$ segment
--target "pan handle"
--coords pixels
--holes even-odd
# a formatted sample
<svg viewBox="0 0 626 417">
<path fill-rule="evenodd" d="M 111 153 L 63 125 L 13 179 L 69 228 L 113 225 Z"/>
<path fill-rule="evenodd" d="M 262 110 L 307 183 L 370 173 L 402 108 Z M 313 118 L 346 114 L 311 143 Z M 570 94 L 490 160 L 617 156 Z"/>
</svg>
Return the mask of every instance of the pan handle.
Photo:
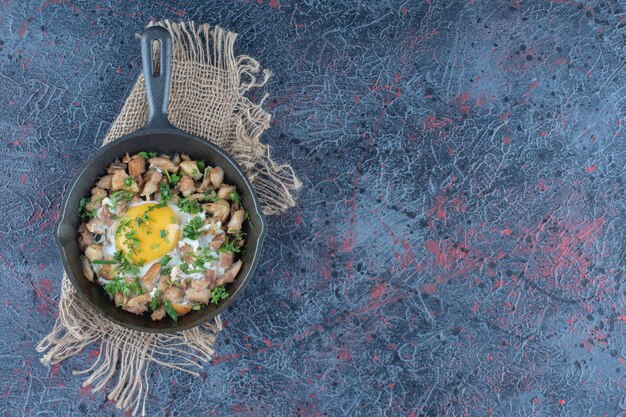
<svg viewBox="0 0 626 417">
<path fill-rule="evenodd" d="M 167 29 L 159 26 L 153 26 L 146 29 L 142 35 L 141 42 L 143 69 L 149 113 L 147 121 L 143 129 L 160 129 L 173 128 L 167 117 L 168 104 L 171 82 L 172 54 L 172 39 Z M 158 41 L 160 61 L 159 66 L 159 73 L 155 74 L 153 68 L 153 61 L 152 46 L 154 41 Z"/>
</svg>

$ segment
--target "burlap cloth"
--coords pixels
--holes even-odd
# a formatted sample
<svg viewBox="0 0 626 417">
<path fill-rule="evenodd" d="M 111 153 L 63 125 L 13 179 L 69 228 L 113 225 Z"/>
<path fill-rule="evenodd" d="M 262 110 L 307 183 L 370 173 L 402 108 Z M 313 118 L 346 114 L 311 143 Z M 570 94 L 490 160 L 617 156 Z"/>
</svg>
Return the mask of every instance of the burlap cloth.
<svg viewBox="0 0 626 417">
<path fill-rule="evenodd" d="M 290 192 L 300 187 L 300 183 L 289 165 L 277 165 L 270 157 L 268 146 L 260 142 L 260 136 L 269 126 L 271 116 L 261 107 L 264 97 L 259 104 L 252 103 L 245 95 L 250 89 L 264 85 L 270 76 L 269 70 L 260 71 L 258 62 L 248 56 L 234 56 L 235 33 L 205 24 L 197 26 L 192 23 L 171 23 L 166 21 L 155 24 L 167 27 L 173 37 L 173 52 L 172 83 L 168 113 L 170 121 L 178 128 L 211 141 L 227 151 L 241 166 L 257 192 L 265 214 L 271 215 L 283 212 L 296 204 Z M 118 407 L 136 414 L 140 409 L 144 416 L 149 383 L 149 365 L 156 364 L 197 375 L 196 370 L 212 358 L 214 338 L 223 329 L 220 317 L 199 327 L 174 334 L 149 334 L 126 329 L 101 316 L 82 300 L 64 274 L 59 305 L 59 316 L 51 333 L 42 340 L 37 347 L 38 352 L 44 353 L 41 362 L 47 365 L 55 364 L 78 353 L 89 344 L 99 344 L 99 356 L 88 370 L 73 372 L 89 376 L 82 385 L 96 392 L 104 389 L 109 381 L 113 380 L 108 396 Z M 147 117 L 147 107 L 143 77 L 141 75 L 103 142 L 108 143 L 143 126 Z"/>
</svg>

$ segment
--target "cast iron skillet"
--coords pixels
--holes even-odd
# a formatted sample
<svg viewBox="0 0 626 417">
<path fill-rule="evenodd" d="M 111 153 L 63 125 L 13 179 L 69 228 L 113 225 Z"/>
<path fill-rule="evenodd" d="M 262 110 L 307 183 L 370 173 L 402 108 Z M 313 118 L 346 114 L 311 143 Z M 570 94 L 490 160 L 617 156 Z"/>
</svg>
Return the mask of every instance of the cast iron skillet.
<svg viewBox="0 0 626 417">
<path fill-rule="evenodd" d="M 240 167 L 226 152 L 209 142 L 173 127 L 167 119 L 167 113 L 171 76 L 172 41 L 168 31 L 161 27 L 151 27 L 145 31 L 141 40 L 143 67 L 149 111 L 148 120 L 144 127 L 101 148 L 95 156 L 82 165 L 67 190 L 62 205 L 60 217 L 55 229 L 55 238 L 59 246 L 62 261 L 72 283 L 80 295 L 100 313 L 119 325 L 145 332 L 175 332 L 193 327 L 213 318 L 230 305 L 244 289 L 251 277 L 258 262 L 265 233 L 265 222 L 260 205 L 253 189 Z M 242 256 L 243 266 L 234 282 L 226 287 L 230 296 L 217 306 L 212 304 L 199 311 L 193 311 L 174 322 L 168 316 L 160 321 L 152 321 L 148 314 L 140 316 L 125 311 L 115 306 L 100 286 L 87 280 L 84 276 L 79 258 L 81 254 L 77 241 L 77 231 L 81 221 L 77 209 L 81 197 L 90 196 L 90 191 L 100 176 L 104 175 L 109 164 L 126 153 L 133 154 L 141 151 L 155 151 L 161 153 L 187 153 L 194 159 L 205 160 L 209 166 L 219 166 L 223 168 L 227 182 L 236 186 L 242 198 L 242 205 L 249 214 L 250 222 L 244 222 L 244 230 L 247 234 L 247 241 Z M 152 45 L 157 40 L 160 48 L 160 74 L 153 74 Z"/>
</svg>

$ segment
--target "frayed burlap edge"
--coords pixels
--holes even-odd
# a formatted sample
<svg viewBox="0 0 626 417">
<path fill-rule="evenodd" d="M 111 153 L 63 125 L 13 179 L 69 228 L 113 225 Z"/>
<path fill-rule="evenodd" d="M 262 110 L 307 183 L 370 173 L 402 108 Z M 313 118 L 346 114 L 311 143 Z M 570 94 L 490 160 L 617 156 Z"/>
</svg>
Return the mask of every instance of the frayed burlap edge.
<svg viewBox="0 0 626 417">
<path fill-rule="evenodd" d="M 269 126 L 271 117 L 261 106 L 265 97 L 256 105 L 244 95 L 251 89 L 265 85 L 271 73 L 266 69 L 261 74 L 258 62 L 247 56 L 234 57 L 235 33 L 205 24 L 197 26 L 193 23 L 172 23 L 165 21 L 155 24 L 167 27 L 173 38 L 172 86 L 168 116 L 173 125 L 190 133 L 207 139 L 229 152 L 242 167 L 256 191 L 266 215 L 281 213 L 296 204 L 291 192 L 301 185 L 290 166 L 276 164 L 270 157 L 269 146 L 260 142 L 260 136 Z M 98 357 L 89 369 L 73 372 L 78 375 L 89 375 L 82 385 L 96 392 L 104 389 L 112 379 L 117 378 L 107 397 L 116 403 L 117 407 L 137 414 L 140 408 L 143 416 L 146 412 L 146 402 L 149 386 L 149 365 L 153 363 L 199 376 L 197 370 L 212 359 L 214 338 L 223 328 L 219 315 L 214 322 L 174 334 L 152 334 L 129 330 L 110 321 L 96 312 L 78 294 L 64 273 L 59 307 L 59 316 L 51 333 L 38 344 L 37 351 L 43 354 L 41 362 L 47 365 L 55 364 L 75 355 L 91 344 L 99 344 Z M 143 78 L 141 75 L 104 140 L 104 144 L 140 128 L 147 120 L 147 106 Z"/>
</svg>

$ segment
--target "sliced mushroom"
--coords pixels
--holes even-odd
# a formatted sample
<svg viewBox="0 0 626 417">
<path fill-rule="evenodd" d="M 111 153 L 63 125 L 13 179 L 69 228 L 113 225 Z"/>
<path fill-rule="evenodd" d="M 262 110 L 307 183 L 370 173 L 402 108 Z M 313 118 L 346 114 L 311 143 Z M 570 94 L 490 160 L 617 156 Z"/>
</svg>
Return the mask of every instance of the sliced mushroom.
<svg viewBox="0 0 626 417">
<path fill-rule="evenodd" d="M 191 201 L 201 200 L 205 198 L 206 197 L 204 193 L 195 193 L 188 196 L 187 197 L 188 200 Z"/>
<path fill-rule="evenodd" d="M 129 152 L 127 152 L 122 159 L 122 162 L 128 164 L 128 163 L 131 159 L 130 155 L 127 153 Z"/>
<path fill-rule="evenodd" d="M 152 170 L 148 172 L 147 177 L 140 196 L 148 196 L 154 193 L 158 190 L 158 185 L 161 180 L 163 176 L 160 172 Z"/>
<path fill-rule="evenodd" d="M 224 222 L 227 220 L 230 214 L 230 204 L 225 200 L 221 199 L 216 202 L 212 203 L 204 204 L 202 206 L 203 209 L 211 213 L 214 218 L 219 221 Z"/>
<path fill-rule="evenodd" d="M 114 172 L 112 179 L 112 190 L 115 191 L 124 189 L 126 186 L 125 181 L 126 183 L 126 178 L 128 178 L 128 174 L 123 170 L 118 170 Z"/>
<path fill-rule="evenodd" d="M 148 304 L 151 300 L 150 294 L 142 294 L 128 300 L 123 308 L 125 310 L 135 314 L 142 314 L 148 310 Z"/>
<path fill-rule="evenodd" d="M 211 295 L 211 290 L 205 289 L 197 291 L 192 288 L 188 288 L 186 292 L 187 297 L 188 301 L 196 303 L 209 304 L 209 299 Z"/>
<path fill-rule="evenodd" d="M 107 197 L 107 192 L 103 189 L 99 187 L 95 186 L 97 187 L 93 187 L 91 190 L 92 197 L 97 197 L 100 201 Z"/>
<path fill-rule="evenodd" d="M 171 173 L 178 172 L 179 168 L 176 164 L 169 159 L 162 157 L 155 157 L 148 160 L 151 165 L 162 170 L 166 170 Z"/>
<path fill-rule="evenodd" d="M 94 242 L 94 234 L 88 230 L 85 224 L 81 223 L 78 230 L 79 234 L 78 241 L 81 251 L 84 251 L 86 247 L 93 244 Z"/>
<path fill-rule="evenodd" d="M 123 294 L 119 292 L 117 294 L 116 292 L 113 298 L 115 303 L 118 307 L 123 307 L 125 303 L 125 298 Z"/>
<path fill-rule="evenodd" d="M 109 264 L 105 264 L 101 265 L 97 272 L 98 276 L 102 278 L 107 280 L 111 280 L 114 276 L 114 266 Z"/>
<path fill-rule="evenodd" d="M 163 297 L 168 301 L 172 303 L 173 303 L 182 299 L 184 295 L 184 293 L 183 289 L 176 287 L 169 287 L 164 293 Z"/>
<path fill-rule="evenodd" d="M 191 176 L 185 175 L 180 180 L 178 184 L 179 191 L 181 192 L 183 196 L 187 197 L 195 191 L 195 187 L 193 178 Z"/>
<path fill-rule="evenodd" d="M 164 318 L 166 314 L 165 309 L 163 306 L 155 310 L 151 315 L 151 319 L 157 321 L 158 321 Z"/>
<path fill-rule="evenodd" d="M 202 178 L 203 174 L 200 171 L 195 161 L 185 160 L 180 163 L 180 167 L 183 172 L 187 175 L 191 176 L 194 180 L 198 180 Z"/>
<path fill-rule="evenodd" d="M 224 199 L 228 199 L 230 196 L 230 194 L 236 191 L 236 187 L 232 185 L 230 185 L 222 184 L 217 192 L 218 197 Z"/>
<path fill-rule="evenodd" d="M 159 278 L 160 267 L 160 263 L 154 263 L 148 270 L 141 279 L 144 286 L 147 292 L 149 292 L 153 289 L 155 284 L 155 279 Z"/>
<path fill-rule="evenodd" d="M 238 210 L 233 213 L 233 214 L 228 224 L 227 229 L 228 233 L 235 234 L 236 234 L 241 230 L 245 215 L 245 211 L 243 210 Z"/>
<path fill-rule="evenodd" d="M 216 250 L 218 250 L 224 242 L 226 237 L 226 233 L 222 233 L 214 237 L 210 244 L 211 249 Z"/>
<path fill-rule="evenodd" d="M 106 229 L 105 228 L 106 226 L 104 222 L 100 219 L 96 217 L 97 218 L 92 218 L 86 225 L 87 229 L 91 232 L 95 234 L 104 234 Z"/>
<path fill-rule="evenodd" d="M 228 269 L 229 268 L 233 265 L 234 258 L 234 254 L 231 252 L 222 252 L 221 254 L 220 252 L 219 263 L 219 267 L 222 268 Z"/>
<path fill-rule="evenodd" d="M 134 177 L 138 176 L 142 174 L 146 171 L 145 166 L 145 159 L 139 156 L 135 156 L 129 161 L 128 166 L 129 175 L 133 177 Z"/>
<path fill-rule="evenodd" d="M 111 173 L 100 178 L 98 182 L 97 181 L 96 186 L 102 189 L 109 190 L 112 188 L 112 177 Z"/>
<path fill-rule="evenodd" d="M 112 222 L 113 224 L 113 219 L 114 215 L 111 213 L 109 205 L 105 204 L 101 208 L 99 216 L 107 226 L 111 226 Z"/>
<path fill-rule="evenodd" d="M 211 289 L 215 285 L 216 279 L 216 274 L 214 270 L 207 270 L 204 274 L 204 278 L 202 279 L 193 280 L 190 287 L 197 291 L 203 290 L 207 288 Z"/>
<path fill-rule="evenodd" d="M 83 272 L 86 278 L 91 282 L 93 282 L 94 277 L 94 273 L 92 267 L 91 269 L 91 264 L 88 258 L 84 256 L 81 260 L 81 261 Z"/>
<path fill-rule="evenodd" d="M 117 202 L 115 209 L 115 214 L 118 218 L 119 217 L 123 216 L 127 210 L 128 205 L 127 205 L 126 201 L 121 200 Z M 136 201 L 132 201 L 131 199 L 131 202 L 138 202 Z"/>
<path fill-rule="evenodd" d="M 183 316 L 187 314 L 191 311 L 192 307 L 189 305 L 177 303 L 172 303 L 173 308 L 179 316 Z"/>
<path fill-rule="evenodd" d="M 235 263 L 234 263 L 232 267 L 225 272 L 222 276 L 218 278 L 216 283 L 218 287 L 219 286 L 229 283 L 232 283 L 242 266 L 242 262 L 243 261 L 239 260 Z"/>
<path fill-rule="evenodd" d="M 190 156 L 185 153 L 182 153 L 180 156 L 181 160 L 184 161 L 191 161 L 191 160 Z"/>
<path fill-rule="evenodd" d="M 171 160 L 174 164 L 179 165 L 182 159 L 179 153 L 175 153 Z"/>
<path fill-rule="evenodd" d="M 212 169 L 211 170 L 209 175 L 212 183 L 215 187 L 220 187 L 223 181 L 224 177 L 224 172 L 222 168 L 220 167 L 216 167 Z"/>
<path fill-rule="evenodd" d="M 117 160 L 112 163 L 111 163 L 107 169 L 107 173 L 109 174 L 113 174 L 119 170 L 125 170 L 127 165 L 123 163 L 118 160 Z"/>
<path fill-rule="evenodd" d="M 94 244 L 92 244 L 85 249 L 85 255 L 90 261 L 101 260 L 104 258 L 102 245 Z"/>
</svg>

